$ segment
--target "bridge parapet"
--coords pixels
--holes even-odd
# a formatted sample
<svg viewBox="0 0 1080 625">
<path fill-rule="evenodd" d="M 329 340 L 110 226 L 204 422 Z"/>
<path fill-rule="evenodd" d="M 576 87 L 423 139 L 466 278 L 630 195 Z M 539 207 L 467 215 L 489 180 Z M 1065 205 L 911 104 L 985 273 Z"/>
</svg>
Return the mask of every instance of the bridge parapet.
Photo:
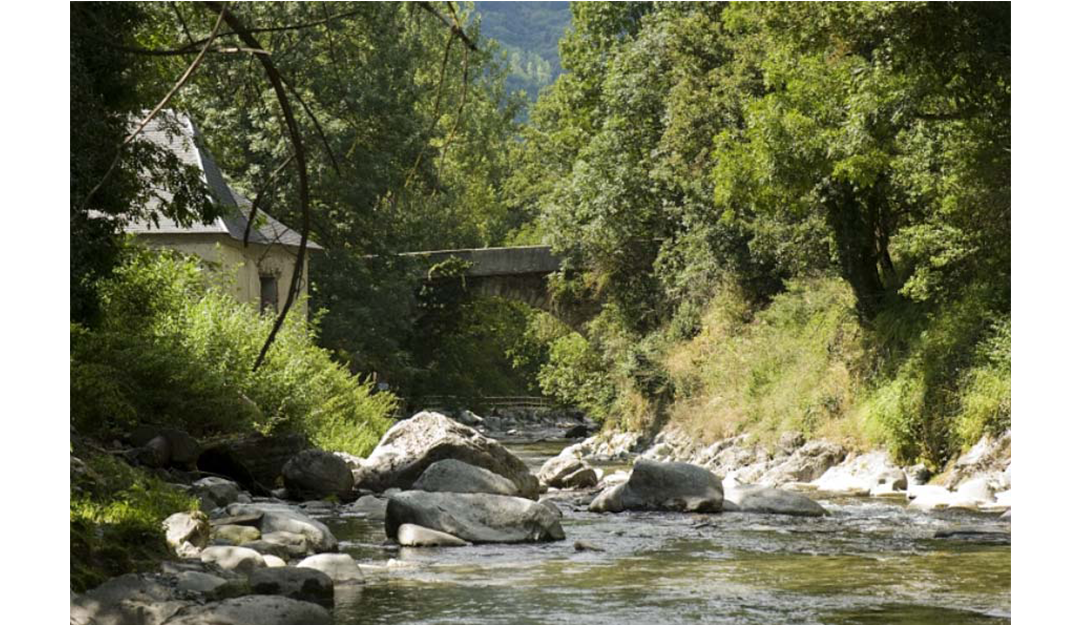
<svg viewBox="0 0 1080 625">
<path fill-rule="evenodd" d="M 422 259 L 431 266 L 453 258 L 460 258 L 471 264 L 465 272 L 466 277 L 479 277 L 549 274 L 559 270 L 560 260 L 553 254 L 549 246 L 523 246 L 519 247 L 488 248 L 430 251 L 405 253 L 400 256 Z"/>
</svg>

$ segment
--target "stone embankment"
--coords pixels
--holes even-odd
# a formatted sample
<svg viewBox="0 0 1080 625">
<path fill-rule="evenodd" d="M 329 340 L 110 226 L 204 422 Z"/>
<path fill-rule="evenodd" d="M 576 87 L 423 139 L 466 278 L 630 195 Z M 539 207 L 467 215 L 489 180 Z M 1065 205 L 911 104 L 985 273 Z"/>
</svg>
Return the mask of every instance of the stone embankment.
<svg viewBox="0 0 1080 625">
<path fill-rule="evenodd" d="M 631 432 L 592 437 L 564 449 L 557 462 L 564 464 L 629 459 L 636 455 L 642 459 L 663 462 L 684 462 L 703 467 L 722 477 L 728 501 L 746 509 L 746 501 L 762 501 L 763 488 L 858 495 L 906 497 L 912 506 L 925 509 L 956 508 L 1003 512 L 1011 509 L 1011 432 L 997 438 L 986 437 L 937 476 L 931 476 L 925 465 L 898 467 L 883 449 L 860 453 L 848 450 L 835 443 L 819 440 L 804 441 L 798 434 L 785 435 L 774 450 L 753 444 L 745 435 L 705 445 L 678 431 L 667 430 L 650 440 Z M 628 479 L 629 475 L 622 472 L 605 477 L 604 482 L 613 483 Z"/>
</svg>

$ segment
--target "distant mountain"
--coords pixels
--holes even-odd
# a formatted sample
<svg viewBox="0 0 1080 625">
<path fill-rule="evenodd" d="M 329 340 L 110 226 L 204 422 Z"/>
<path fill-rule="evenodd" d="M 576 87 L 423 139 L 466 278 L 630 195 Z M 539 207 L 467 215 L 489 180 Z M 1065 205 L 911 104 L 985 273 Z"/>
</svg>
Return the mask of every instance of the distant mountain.
<svg viewBox="0 0 1080 625">
<path fill-rule="evenodd" d="M 473 3 L 481 20 L 481 32 L 483 36 L 497 40 L 507 52 L 512 73 L 507 82 L 508 91 L 513 92 L 525 90 L 533 102 L 541 88 L 552 83 L 562 70 L 559 60 L 558 43 L 571 21 L 570 2 L 489 2 L 485 1 Z"/>
</svg>

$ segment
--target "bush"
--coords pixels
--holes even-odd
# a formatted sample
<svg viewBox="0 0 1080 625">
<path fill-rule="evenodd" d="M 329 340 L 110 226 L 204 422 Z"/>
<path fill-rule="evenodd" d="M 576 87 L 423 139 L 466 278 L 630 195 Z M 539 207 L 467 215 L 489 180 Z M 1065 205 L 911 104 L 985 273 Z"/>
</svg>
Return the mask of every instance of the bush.
<svg viewBox="0 0 1080 625">
<path fill-rule="evenodd" d="M 372 384 L 361 382 L 315 344 L 316 321 L 309 324 L 299 312 L 289 315 L 261 367 L 253 373 L 251 367 L 274 320 L 237 301 L 214 283 L 214 275 L 201 269 L 197 260 L 170 251 L 156 252 L 132 247 L 126 250 L 126 261 L 102 287 L 103 322 L 95 329 L 72 326 L 72 422 L 80 433 L 107 437 L 125 432 L 135 421 L 175 425 L 201 436 L 229 433 L 297 431 L 305 434 L 318 446 L 365 456 L 389 425 L 388 417 L 397 403 L 393 395 L 372 392 Z"/>
</svg>

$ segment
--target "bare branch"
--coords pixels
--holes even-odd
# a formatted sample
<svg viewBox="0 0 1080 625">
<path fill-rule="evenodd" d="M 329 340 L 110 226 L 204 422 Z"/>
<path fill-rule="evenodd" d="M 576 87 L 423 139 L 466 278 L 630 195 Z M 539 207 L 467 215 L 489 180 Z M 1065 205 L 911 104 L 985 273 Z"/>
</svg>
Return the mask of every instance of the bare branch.
<svg viewBox="0 0 1080 625">
<path fill-rule="evenodd" d="M 418 2 L 420 7 L 438 18 L 446 27 L 450 29 L 453 34 L 462 40 L 467 47 L 474 51 L 480 51 L 477 46 L 464 32 L 460 23 L 453 23 L 433 7 L 430 2 Z M 455 22 L 457 21 L 456 13 L 453 13 Z"/>
<path fill-rule="evenodd" d="M 340 178 L 341 172 L 337 159 L 319 120 L 307 103 L 289 81 L 285 80 L 283 76 L 282 80 L 288 90 L 297 100 L 315 127 L 317 133 L 330 159 L 335 172 Z"/>
<path fill-rule="evenodd" d="M 273 182 L 280 173 L 294 159 L 291 153 L 281 164 L 276 167 L 264 183 L 257 193 L 255 199 L 252 204 L 248 219 L 245 228 L 243 238 L 243 247 L 247 247 L 250 232 L 252 224 L 256 218 L 257 212 L 261 206 L 265 194 L 270 188 Z"/>
<path fill-rule="evenodd" d="M 296 162 L 299 180 L 299 196 L 302 219 L 299 248 L 286 299 L 262 348 L 252 368 L 253 371 L 258 369 L 263 362 L 298 294 L 305 261 L 310 225 L 310 206 L 306 154 L 300 132 L 282 79 L 270 55 L 257 55 L 273 88 L 284 117 L 290 139 L 293 145 L 293 152 Z M 202 4 L 212 10 L 219 11 L 230 27 L 249 48 L 264 49 L 255 37 L 227 8 L 218 2 L 207 1 Z"/>
</svg>

